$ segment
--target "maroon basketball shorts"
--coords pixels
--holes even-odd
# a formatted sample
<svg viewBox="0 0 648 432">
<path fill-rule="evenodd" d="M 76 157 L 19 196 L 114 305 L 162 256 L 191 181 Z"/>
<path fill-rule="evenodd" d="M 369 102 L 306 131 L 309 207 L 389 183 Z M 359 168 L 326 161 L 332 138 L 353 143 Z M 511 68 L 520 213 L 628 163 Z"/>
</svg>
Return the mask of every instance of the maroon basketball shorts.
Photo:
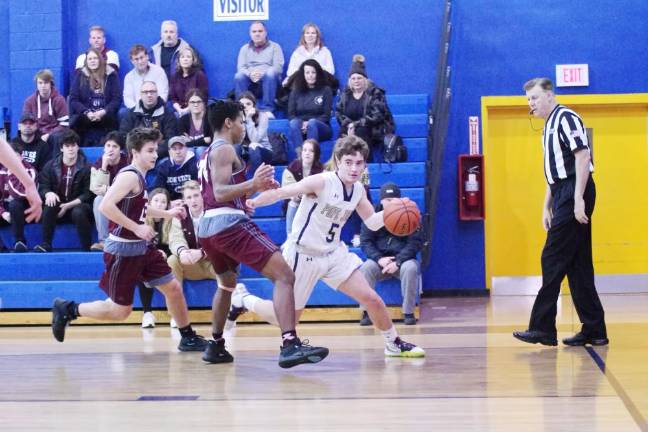
<svg viewBox="0 0 648 432">
<path fill-rule="evenodd" d="M 271 256 L 280 249 L 274 243 L 254 222 L 246 221 L 235 225 L 207 238 L 199 238 L 200 245 L 206 253 L 214 268 L 216 274 L 221 274 L 227 271 L 236 271 L 240 262 L 261 273 Z"/>
<path fill-rule="evenodd" d="M 105 270 L 101 277 L 99 285 L 104 292 L 110 297 L 112 301 L 120 305 L 129 306 L 133 304 L 134 290 L 137 283 L 144 282 L 153 287 L 163 285 L 173 280 L 172 272 L 161 252 L 152 246 L 149 246 L 143 255 L 127 256 L 104 252 Z"/>
</svg>

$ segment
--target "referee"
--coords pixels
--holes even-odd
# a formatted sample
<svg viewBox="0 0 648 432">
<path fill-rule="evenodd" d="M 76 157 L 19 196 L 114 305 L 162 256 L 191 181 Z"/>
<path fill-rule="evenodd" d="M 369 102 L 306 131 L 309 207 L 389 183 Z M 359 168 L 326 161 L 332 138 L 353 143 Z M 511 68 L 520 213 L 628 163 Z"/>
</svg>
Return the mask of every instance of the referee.
<svg viewBox="0 0 648 432">
<path fill-rule="evenodd" d="M 591 218 L 595 203 L 595 185 L 591 175 L 593 168 L 588 140 L 582 119 L 574 111 L 557 103 L 553 91 L 553 84 L 549 78 L 535 78 L 523 84 L 531 114 L 546 119 L 542 137 L 544 169 L 547 185 L 543 208 L 542 221 L 547 234 L 546 242 L 543 249 L 541 261 L 543 281 L 533 306 L 528 330 L 513 333 L 514 337 L 528 343 L 539 343 L 545 345 L 557 346 L 556 314 L 561 282 L 567 276 L 574 305 L 582 325 L 581 331 L 569 338 L 563 339 L 563 343 L 570 346 L 595 345 L 599 346 L 608 344 L 603 308 L 595 287 L 592 255 Z"/>
</svg>

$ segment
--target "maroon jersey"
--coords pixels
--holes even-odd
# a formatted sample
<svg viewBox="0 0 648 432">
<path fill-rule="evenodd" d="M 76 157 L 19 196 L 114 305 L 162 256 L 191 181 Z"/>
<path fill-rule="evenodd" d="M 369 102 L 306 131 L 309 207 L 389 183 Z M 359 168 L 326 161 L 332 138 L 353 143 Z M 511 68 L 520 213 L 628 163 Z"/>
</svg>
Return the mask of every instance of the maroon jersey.
<svg viewBox="0 0 648 432">
<path fill-rule="evenodd" d="M 199 165 L 199 169 L 198 176 L 201 188 L 201 192 L 204 202 L 204 209 L 206 210 L 224 207 L 243 210 L 244 212 L 248 209 L 245 204 L 245 196 L 238 197 L 233 200 L 225 202 L 220 202 L 216 200 L 213 191 L 213 186 L 211 175 L 211 170 L 214 169 L 211 165 L 210 160 L 210 153 L 219 146 L 226 143 L 222 140 L 217 140 L 209 146 L 207 150 L 203 152 Z M 241 162 L 243 166 L 239 171 L 232 173 L 230 180 L 230 184 L 239 184 L 246 181 L 246 165 L 244 161 Z"/>
<path fill-rule="evenodd" d="M 124 172 L 135 172 L 138 176 L 140 191 L 136 194 L 130 194 L 125 196 L 117 205 L 120 211 L 130 219 L 141 224 L 145 223 L 146 212 L 148 201 L 145 179 L 137 169 L 133 165 L 129 165 L 119 171 L 118 175 Z M 111 220 L 109 222 L 109 232 L 113 235 L 124 239 L 135 240 L 142 240 L 131 231 Z"/>
</svg>

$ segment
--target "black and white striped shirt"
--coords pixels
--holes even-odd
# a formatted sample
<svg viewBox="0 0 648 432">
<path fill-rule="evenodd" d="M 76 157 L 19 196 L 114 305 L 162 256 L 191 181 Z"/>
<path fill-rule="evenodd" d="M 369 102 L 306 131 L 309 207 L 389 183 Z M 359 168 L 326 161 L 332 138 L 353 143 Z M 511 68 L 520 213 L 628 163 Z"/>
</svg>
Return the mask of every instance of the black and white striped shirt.
<svg viewBox="0 0 648 432">
<path fill-rule="evenodd" d="M 578 150 L 585 150 L 590 151 L 586 130 L 582 120 L 578 114 L 562 105 L 557 105 L 547 118 L 543 132 L 543 155 L 545 176 L 549 184 L 553 184 L 560 180 L 575 176 L 575 159 L 574 152 Z M 590 161 L 590 172 L 593 172 L 593 165 Z"/>
</svg>

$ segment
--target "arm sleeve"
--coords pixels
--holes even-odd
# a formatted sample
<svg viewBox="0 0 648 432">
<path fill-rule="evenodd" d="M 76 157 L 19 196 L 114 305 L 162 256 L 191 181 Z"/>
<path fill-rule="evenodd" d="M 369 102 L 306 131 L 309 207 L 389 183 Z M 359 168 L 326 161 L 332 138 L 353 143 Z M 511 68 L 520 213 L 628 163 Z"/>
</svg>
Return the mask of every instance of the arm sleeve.
<svg viewBox="0 0 648 432">
<path fill-rule="evenodd" d="M 87 203 L 91 203 L 94 195 L 90 190 L 90 166 L 86 165 L 80 172 L 81 178 L 81 193 L 77 198 L 82 202 Z"/>
<path fill-rule="evenodd" d="M 76 73 L 72 81 L 70 88 L 69 98 L 71 113 L 76 114 L 82 114 L 89 109 L 81 99 L 80 89 L 81 83 L 81 78 L 80 73 Z"/>
<path fill-rule="evenodd" d="M 38 178 L 38 189 L 41 196 L 44 201 L 46 193 L 53 191 L 53 186 L 52 182 L 53 172 L 52 174 L 54 160 L 52 160 L 45 164 L 42 172 L 39 173 Z"/>
<path fill-rule="evenodd" d="M 197 84 L 198 88 L 202 91 L 206 98 L 209 96 L 209 86 L 208 79 L 205 73 L 201 71 L 197 71 Z"/>
<path fill-rule="evenodd" d="M 336 106 L 335 115 L 337 121 L 340 126 L 341 132 L 346 133 L 347 126 L 351 123 L 351 119 L 344 113 L 345 107 L 343 100 L 344 95 L 341 95 L 337 102 Z"/>
<path fill-rule="evenodd" d="M 386 107 L 386 103 L 384 93 L 378 91 L 371 99 L 367 108 L 365 115 L 360 121 L 360 126 L 370 126 L 382 123 L 385 119 Z"/>
<path fill-rule="evenodd" d="M 168 79 L 164 70 L 159 70 L 158 76 L 156 76 L 155 81 L 158 87 L 158 95 L 166 102 L 169 96 L 169 83 Z"/>
<path fill-rule="evenodd" d="M 297 117 L 296 108 L 297 110 L 297 105 L 296 101 L 297 97 L 297 90 L 293 89 L 290 93 L 288 104 L 287 114 L 289 119 L 292 119 Z"/>
<path fill-rule="evenodd" d="M 135 95 L 136 93 L 136 89 L 134 89 L 134 85 L 132 75 L 128 74 L 124 79 L 124 83 L 123 92 L 122 91 L 124 105 L 129 109 L 134 107 L 136 103 L 136 99 Z"/>
<path fill-rule="evenodd" d="M 588 138 L 582 121 L 579 117 L 569 112 L 565 112 L 562 116 L 560 123 L 564 136 L 572 152 L 589 148 Z"/>
</svg>

